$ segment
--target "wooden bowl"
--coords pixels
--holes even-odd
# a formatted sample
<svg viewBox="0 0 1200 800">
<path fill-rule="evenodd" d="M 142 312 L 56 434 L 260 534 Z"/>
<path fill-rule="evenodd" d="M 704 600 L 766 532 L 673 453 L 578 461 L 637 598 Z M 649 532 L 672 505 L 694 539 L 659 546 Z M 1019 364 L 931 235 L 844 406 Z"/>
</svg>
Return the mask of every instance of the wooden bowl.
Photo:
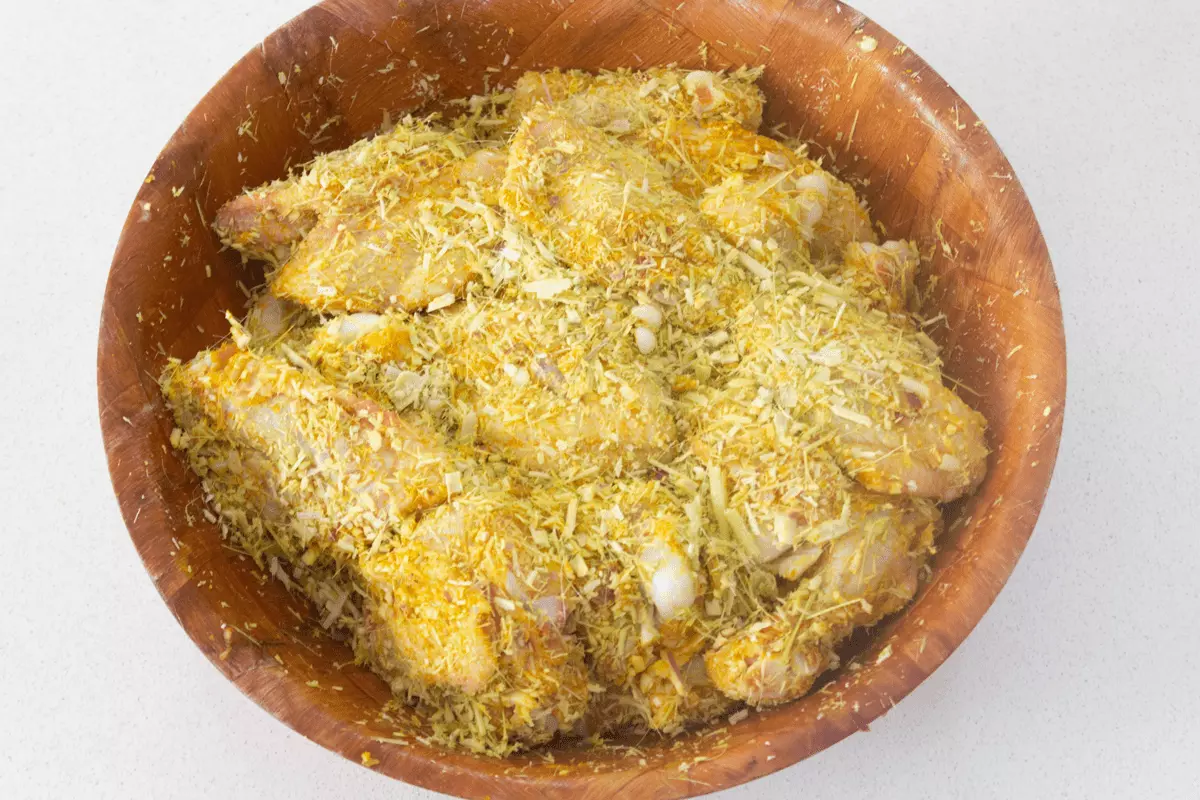
<svg viewBox="0 0 1200 800">
<path fill-rule="evenodd" d="M 240 689 L 295 730 L 356 762 L 369 750 L 381 772 L 419 785 L 462 796 L 547 797 L 681 797 L 733 786 L 799 761 L 861 728 L 890 708 L 946 659 L 992 603 L 1025 546 L 1043 502 L 1059 445 L 1065 389 L 1065 348 L 1058 293 L 1047 249 L 1023 190 L 992 137 L 967 106 L 917 55 L 847 5 L 824 0 L 594 0 L 489 0 L 439 4 L 436 0 L 328 0 L 285 25 L 243 58 L 204 98 L 168 143 L 141 187 L 115 253 L 104 302 L 98 357 L 100 416 L 113 483 L 131 536 L 163 598 L 200 649 Z M 321 150 L 339 148 L 379 128 L 385 116 L 480 92 L 485 84 L 510 83 L 525 69 L 554 66 L 587 68 L 645 67 L 673 62 L 689 67 L 763 64 L 768 126 L 779 124 L 810 140 L 839 174 L 857 182 L 890 235 L 916 238 L 928 255 L 929 314 L 942 320 L 929 328 L 944 346 L 948 373 L 990 421 L 991 471 L 975 496 L 948 509 L 949 526 L 930 581 L 910 608 L 855 644 L 858 668 L 836 672 L 820 691 L 789 705 L 753 714 L 740 723 L 643 746 L 645 752 L 556 750 L 554 764 L 535 757 L 494 760 L 423 746 L 379 742 L 400 728 L 377 713 L 389 692 L 368 670 L 354 667 L 346 647 L 318 633 L 303 604 L 224 546 L 198 500 L 198 482 L 167 442 L 173 424 L 154 383 L 167 355 L 187 358 L 225 335 L 224 309 L 242 310 L 244 290 L 262 279 L 220 248 L 208 225 L 220 205 L 246 187 L 277 177 Z"/>
</svg>

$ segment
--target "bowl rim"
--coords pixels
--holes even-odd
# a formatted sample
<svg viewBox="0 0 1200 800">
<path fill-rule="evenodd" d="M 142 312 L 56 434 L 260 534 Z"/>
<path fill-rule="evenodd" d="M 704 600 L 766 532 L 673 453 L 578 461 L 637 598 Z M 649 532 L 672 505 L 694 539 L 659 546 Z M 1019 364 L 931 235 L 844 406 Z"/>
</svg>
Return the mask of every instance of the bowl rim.
<svg viewBox="0 0 1200 800">
<path fill-rule="evenodd" d="M 656 797 L 686 797 L 729 788 L 797 763 L 867 726 L 923 681 L 961 644 L 996 598 L 1014 568 L 1037 521 L 1057 460 L 1066 395 L 1066 349 L 1058 292 L 1048 254 L 1044 264 L 1051 281 L 1040 289 L 1036 302 L 1050 312 L 1052 340 L 1043 363 L 1062 374 L 1061 380 L 1048 396 L 1057 410 L 1039 444 L 1043 478 L 1024 493 L 1022 514 L 1009 517 L 1004 552 L 987 564 L 988 576 L 969 599 L 969 608 L 942 647 L 894 674 L 880 673 L 886 687 L 864 690 L 862 707 L 812 731 L 795 731 L 772 762 L 756 757 L 754 740 L 733 746 L 711 760 L 739 765 L 735 775 L 702 765 L 703 780 L 654 784 Z M 276 698 L 284 681 L 259 674 L 235 677 L 226 672 L 203 643 L 201 631 L 185 623 L 155 575 L 133 505 L 121 499 L 121 476 L 116 441 L 127 432 L 121 419 L 105 413 L 119 392 L 129 389 L 128 384 L 115 385 L 110 371 L 113 349 L 129 346 L 107 326 L 118 288 L 115 278 L 119 266 L 128 259 L 137 235 L 139 203 L 132 204 L 114 253 L 105 292 L 97 355 L 100 419 L 109 471 L 127 529 L 156 588 L 190 638 L 231 681 L 255 703 L 305 737 L 357 763 L 359 754 L 368 747 L 380 748 L 370 738 L 314 723 L 310 710 Z M 618 795 L 663 779 L 652 773 L 677 767 L 673 762 L 648 769 L 632 764 L 604 772 L 607 788 L 599 789 L 592 775 L 555 776 L 545 771 L 499 778 L 482 764 L 496 764 L 492 759 L 451 755 L 444 764 L 430 766 L 435 756 L 409 752 L 389 752 L 375 768 L 386 775 L 430 789 L 470 796 L 516 793 L 563 797 L 585 792 L 588 797 Z M 221 105 L 221 89 L 244 73 L 262 68 L 262 51 L 300 26 L 319 25 L 335 31 L 349 24 L 344 18 L 346 0 L 326 0 L 291 18 L 238 60 L 199 101 L 164 146 L 155 163 L 177 150 L 184 131 L 214 124 L 206 118 L 211 106 Z M 899 45 L 899 40 L 853 8 L 835 0 L 786 0 L 782 7 L 838 7 L 883 43 Z M 1027 211 L 1039 245 L 1045 241 L 1019 180 L 990 133 L 985 131 L 986 146 L 1013 177 L 1008 187 L 1010 203 Z M 940 95 L 969 112 L 970 106 L 919 56 L 910 52 L 908 57 L 938 83 Z M 774 734 L 778 740 L 790 736 L 787 731 Z M 358 0 L 367 5 L 382 0 Z"/>
</svg>

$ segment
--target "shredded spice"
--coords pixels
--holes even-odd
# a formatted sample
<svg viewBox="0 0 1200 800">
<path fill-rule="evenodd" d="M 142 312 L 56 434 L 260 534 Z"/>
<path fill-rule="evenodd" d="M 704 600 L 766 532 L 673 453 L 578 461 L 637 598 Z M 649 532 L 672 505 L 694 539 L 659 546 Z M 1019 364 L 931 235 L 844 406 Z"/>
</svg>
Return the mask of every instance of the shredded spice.
<svg viewBox="0 0 1200 800">
<path fill-rule="evenodd" d="M 862 201 L 798 143 L 759 135 L 763 101 L 755 71 L 653 71 L 526 73 L 512 89 L 457 102 L 458 117 L 404 117 L 380 133 L 228 202 L 213 223 L 224 244 L 269 265 L 268 279 L 222 345 L 165 369 L 160 383 L 178 421 L 170 443 L 185 454 L 229 543 L 311 604 L 322 627 L 348 639 L 357 657 L 390 683 L 396 701 L 381 713 L 401 727 L 387 743 L 418 741 L 500 756 L 570 736 L 604 747 L 605 736 L 628 730 L 673 734 L 705 721 L 740 722 L 752 708 L 799 698 L 838 660 L 837 644 L 909 602 L 942 524 L 938 506 L 974 490 L 986 466 L 985 421 L 943 383 L 937 349 L 911 310 L 920 255 L 911 242 L 880 242 Z"/>
</svg>

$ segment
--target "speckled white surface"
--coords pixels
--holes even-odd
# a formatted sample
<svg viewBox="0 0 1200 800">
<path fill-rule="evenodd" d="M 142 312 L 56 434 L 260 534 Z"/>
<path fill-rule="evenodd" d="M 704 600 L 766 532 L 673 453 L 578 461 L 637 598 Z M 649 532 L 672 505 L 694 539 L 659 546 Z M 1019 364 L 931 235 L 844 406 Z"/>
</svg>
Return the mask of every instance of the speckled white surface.
<svg viewBox="0 0 1200 800">
<path fill-rule="evenodd" d="M 1119 0 L 860 0 L 858 6 L 924 56 L 967 99 L 999 140 L 1028 191 L 1048 239 L 1063 293 L 1070 363 L 1070 395 L 1059 467 L 1036 534 L 997 605 L 949 662 L 873 728 L 796 767 L 722 795 L 726 797 L 1196 798 L 1200 791 L 1200 499 L 1200 314 L 1197 310 L 1200 155 L 1200 10 L 1191 2 Z M 94 388 L 95 330 L 108 261 L 138 182 L 179 121 L 231 63 L 308 0 L 72 2 L 4 3 L 0 34 L 0 303 L 8 325 L 0 347 L 0 486 L 9 517 L 0 535 L 0 797 L 113 797 L 428 798 L 436 796 L 367 772 L 296 735 L 245 698 L 207 663 L 170 616 L 139 563 L 111 495 L 98 429 Z"/>
</svg>

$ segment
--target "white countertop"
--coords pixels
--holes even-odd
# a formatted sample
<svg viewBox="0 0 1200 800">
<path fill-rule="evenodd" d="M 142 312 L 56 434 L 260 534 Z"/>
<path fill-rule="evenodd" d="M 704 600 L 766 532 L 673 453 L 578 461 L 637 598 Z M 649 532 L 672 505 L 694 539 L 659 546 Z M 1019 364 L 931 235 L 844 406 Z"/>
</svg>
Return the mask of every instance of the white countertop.
<svg viewBox="0 0 1200 800">
<path fill-rule="evenodd" d="M 819 756 L 721 797 L 1197 798 L 1200 791 L 1200 508 L 1200 246 L 1200 10 L 1191 2 L 1116 0 L 860 0 L 858 6 L 916 50 L 966 98 L 1004 147 L 1037 210 L 1057 269 L 1067 327 L 1070 393 L 1059 465 L 1036 534 L 996 605 L 955 655 L 885 718 Z M 110 488 L 98 428 L 94 385 L 96 329 L 108 264 L 127 209 L 152 159 L 196 101 L 242 53 L 307 4 L 307 0 L 70 2 L 41 0 L 6 4 L 0 30 L 0 304 L 10 325 L 0 345 L 0 484 L 10 519 L 0 536 L 0 795 L 6 797 L 171 798 L 435 798 L 340 759 L 274 720 L 217 673 L 185 636 L 158 597 L 128 538 Z"/>
</svg>

